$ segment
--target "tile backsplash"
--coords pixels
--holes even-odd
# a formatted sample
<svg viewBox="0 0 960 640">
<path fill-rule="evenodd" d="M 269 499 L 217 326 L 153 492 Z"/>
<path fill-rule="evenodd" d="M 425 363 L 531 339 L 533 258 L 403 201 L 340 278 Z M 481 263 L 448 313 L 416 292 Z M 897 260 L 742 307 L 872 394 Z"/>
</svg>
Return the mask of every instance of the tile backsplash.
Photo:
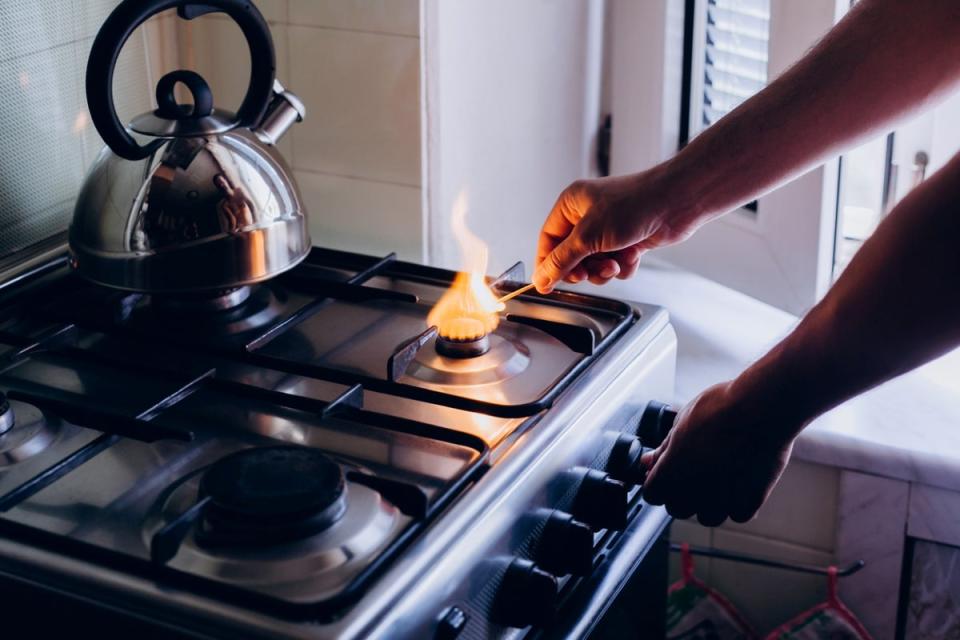
<svg viewBox="0 0 960 640">
<path fill-rule="evenodd" d="M 297 175 L 307 204 L 315 244 L 373 253 L 395 250 L 404 258 L 422 259 L 423 224 L 421 206 L 420 132 L 419 5 L 418 0 L 257 0 L 276 41 L 279 79 L 306 102 L 309 116 L 278 145 Z M 4 128 L 0 158 L 0 258 L 66 230 L 81 181 L 103 146 L 86 110 L 84 87 L 87 57 L 96 32 L 118 0 L 0 2 L 0 114 Z M 217 106 L 235 111 L 248 83 L 249 59 L 246 44 L 237 26 L 220 13 L 186 22 L 169 11 L 151 20 L 130 38 L 117 65 L 113 89 L 121 122 L 153 108 L 155 82 L 165 73 L 180 67 L 198 70 L 211 85 Z"/>
<path fill-rule="evenodd" d="M 0 258 L 24 250 L 67 229 L 77 192 L 85 174 L 102 146 L 87 113 L 84 85 L 87 58 L 95 33 L 117 0 L 86 0 L 80 3 L 63 0 L 33 0 L 29 2 L 0 2 L 0 116 L 4 129 L 0 159 Z M 155 22 L 132 36 L 118 62 L 113 88 L 120 118 L 124 121 L 151 108 L 152 71 L 147 53 L 151 38 L 158 35 Z"/>
<path fill-rule="evenodd" d="M 295 126 L 278 146 L 294 169 L 308 208 L 313 242 L 318 245 L 372 253 L 396 251 L 405 259 L 423 258 L 420 158 L 420 71 L 419 4 L 417 0 L 261 0 L 257 3 L 270 24 L 277 50 L 279 79 L 307 104 L 306 121 Z M 249 71 L 247 47 L 238 28 L 223 15 L 210 15 L 188 23 L 178 21 L 181 65 L 198 70 L 210 83 L 217 105 L 234 110 L 244 95 Z"/>
</svg>

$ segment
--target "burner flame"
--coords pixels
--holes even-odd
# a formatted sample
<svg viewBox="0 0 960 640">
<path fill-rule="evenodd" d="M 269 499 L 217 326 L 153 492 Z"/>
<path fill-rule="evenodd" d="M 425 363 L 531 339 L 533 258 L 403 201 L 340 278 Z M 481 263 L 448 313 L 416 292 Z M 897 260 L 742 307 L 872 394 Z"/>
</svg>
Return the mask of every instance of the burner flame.
<svg viewBox="0 0 960 640">
<path fill-rule="evenodd" d="M 466 224 L 467 200 L 465 192 L 461 191 L 454 204 L 452 220 L 453 231 L 461 250 L 465 268 L 458 273 L 452 285 L 444 294 L 430 312 L 427 319 L 428 326 L 436 326 L 440 336 L 448 340 L 463 341 L 477 340 L 496 329 L 500 319 L 498 313 L 504 308 L 487 284 L 485 279 L 488 257 L 488 246 L 470 231 Z"/>
</svg>

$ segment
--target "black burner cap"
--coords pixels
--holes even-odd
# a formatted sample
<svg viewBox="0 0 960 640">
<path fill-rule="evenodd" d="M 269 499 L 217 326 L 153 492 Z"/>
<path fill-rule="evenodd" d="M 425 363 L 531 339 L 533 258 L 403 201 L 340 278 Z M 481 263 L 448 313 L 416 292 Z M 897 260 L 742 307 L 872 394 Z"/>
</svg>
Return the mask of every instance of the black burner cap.
<svg viewBox="0 0 960 640">
<path fill-rule="evenodd" d="M 214 463 L 203 475 L 200 482 L 200 495 L 211 500 L 204 514 L 204 530 L 206 539 L 224 542 L 279 541 L 307 537 L 327 528 L 339 519 L 345 509 L 345 479 L 341 466 L 320 451 L 299 446 L 278 446 L 248 449 L 232 454 Z"/>
</svg>

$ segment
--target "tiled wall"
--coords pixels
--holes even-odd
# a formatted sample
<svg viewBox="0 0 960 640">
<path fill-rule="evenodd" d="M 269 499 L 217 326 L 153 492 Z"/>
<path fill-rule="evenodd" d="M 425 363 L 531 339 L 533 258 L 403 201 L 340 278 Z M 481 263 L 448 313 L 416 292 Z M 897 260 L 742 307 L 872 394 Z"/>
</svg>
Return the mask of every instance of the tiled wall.
<svg viewBox="0 0 960 640">
<path fill-rule="evenodd" d="M 3 127 L 0 148 L 0 257 L 62 231 L 68 226 L 79 185 L 102 146 L 87 114 L 84 84 L 87 57 L 97 30 L 118 0 L 86 0 L 77 3 L 64 0 L 32 0 L 28 2 L 0 2 L 0 118 Z M 114 94 L 122 122 L 151 108 L 154 71 L 149 65 L 148 48 L 162 56 L 164 47 L 147 43 L 160 40 L 157 20 L 132 36 L 119 60 L 114 80 Z"/>
<path fill-rule="evenodd" d="M 404 258 L 421 260 L 423 227 L 421 208 L 419 4 L 417 0 L 261 0 L 257 3 L 270 23 L 277 49 L 279 80 L 306 102 L 308 118 L 289 132 L 280 147 L 293 168 L 307 204 L 314 244 L 373 253 L 396 251 Z M 182 65 L 199 71 L 211 84 L 216 104 L 234 110 L 241 100 L 249 70 L 247 49 L 239 29 L 224 16 L 208 16 L 180 26 L 180 57 Z"/>
<path fill-rule="evenodd" d="M 834 563 L 839 470 L 833 468 L 794 461 L 789 466 L 780 482 L 756 519 L 743 525 L 729 522 L 716 529 L 702 527 L 694 521 L 678 521 L 673 524 L 671 536 L 674 542 L 682 542 L 785 561 L 827 566 Z M 822 577 L 724 560 L 695 557 L 696 575 L 729 598 L 759 633 L 764 634 L 802 611 L 823 601 L 826 596 L 826 579 Z M 679 579 L 678 558 L 672 558 L 671 580 Z"/>
</svg>

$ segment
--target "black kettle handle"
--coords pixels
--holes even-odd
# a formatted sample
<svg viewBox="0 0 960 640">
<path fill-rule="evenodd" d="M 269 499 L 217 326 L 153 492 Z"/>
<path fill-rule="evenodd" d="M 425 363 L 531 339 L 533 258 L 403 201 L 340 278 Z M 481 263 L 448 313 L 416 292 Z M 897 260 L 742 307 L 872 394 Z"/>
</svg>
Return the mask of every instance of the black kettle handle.
<svg viewBox="0 0 960 640">
<path fill-rule="evenodd" d="M 176 7 L 180 8 L 180 15 L 188 19 L 208 12 L 217 11 L 225 13 L 237 22 L 246 38 L 251 54 L 251 76 L 246 95 L 237 114 L 237 126 L 252 127 L 260 123 L 272 97 L 276 66 L 276 57 L 271 33 L 261 13 L 250 0 L 204 0 L 192 3 L 184 0 L 123 0 L 109 16 L 95 38 L 88 61 L 86 76 L 87 101 L 93 123 L 106 144 L 119 156 L 129 160 L 138 160 L 147 157 L 163 144 L 163 140 L 155 140 L 144 146 L 139 145 L 127 131 L 118 118 L 113 97 L 113 79 L 115 66 L 120 52 L 131 34 L 148 19 L 159 12 Z"/>
</svg>

